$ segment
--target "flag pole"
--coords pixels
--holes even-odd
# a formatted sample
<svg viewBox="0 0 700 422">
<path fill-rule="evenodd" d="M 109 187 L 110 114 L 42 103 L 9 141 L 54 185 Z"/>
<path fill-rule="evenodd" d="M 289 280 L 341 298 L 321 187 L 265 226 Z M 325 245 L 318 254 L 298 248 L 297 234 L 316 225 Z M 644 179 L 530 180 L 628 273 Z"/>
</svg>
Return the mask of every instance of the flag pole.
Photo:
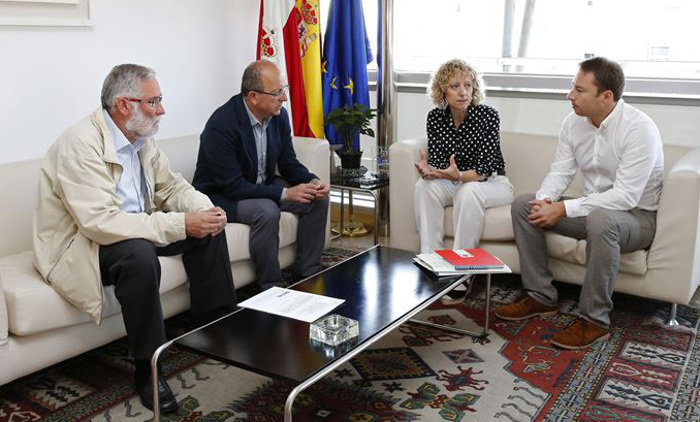
<svg viewBox="0 0 700 422">
<path fill-rule="evenodd" d="M 394 141 L 394 102 L 395 98 L 393 68 L 393 0 L 379 0 L 380 16 L 379 34 L 381 41 L 378 49 L 382 59 L 378 71 L 378 79 L 382 83 L 377 85 L 377 97 L 378 101 L 377 108 L 377 163 L 382 161 L 385 166 L 389 156 L 388 148 Z M 388 186 L 380 189 L 378 198 L 375 204 L 378 208 L 375 215 L 379 216 L 375 229 L 381 236 L 389 236 L 390 228 L 388 199 L 389 195 Z M 377 171 L 381 174 L 379 167 Z"/>
<path fill-rule="evenodd" d="M 380 25 L 381 44 L 380 47 L 382 56 L 381 67 L 378 71 L 382 82 L 380 87 L 381 92 L 376 93 L 381 100 L 381 104 L 377 104 L 378 110 L 378 122 L 377 151 L 384 151 L 388 155 L 388 148 L 393 141 L 394 124 L 393 109 L 394 92 L 393 87 L 394 83 L 393 76 L 393 0 L 380 0 L 380 14 L 381 18 Z"/>
</svg>

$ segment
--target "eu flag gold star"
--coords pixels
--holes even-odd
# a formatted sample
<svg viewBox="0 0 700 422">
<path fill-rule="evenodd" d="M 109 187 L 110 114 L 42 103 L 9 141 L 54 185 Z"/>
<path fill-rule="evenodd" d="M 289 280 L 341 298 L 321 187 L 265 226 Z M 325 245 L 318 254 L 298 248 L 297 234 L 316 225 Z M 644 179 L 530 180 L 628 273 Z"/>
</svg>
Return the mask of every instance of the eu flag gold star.
<svg viewBox="0 0 700 422">
<path fill-rule="evenodd" d="M 345 85 L 344 88 L 346 88 L 350 90 L 350 94 L 353 95 L 354 95 L 354 83 L 352 79 L 350 77 L 348 85 Z"/>
</svg>

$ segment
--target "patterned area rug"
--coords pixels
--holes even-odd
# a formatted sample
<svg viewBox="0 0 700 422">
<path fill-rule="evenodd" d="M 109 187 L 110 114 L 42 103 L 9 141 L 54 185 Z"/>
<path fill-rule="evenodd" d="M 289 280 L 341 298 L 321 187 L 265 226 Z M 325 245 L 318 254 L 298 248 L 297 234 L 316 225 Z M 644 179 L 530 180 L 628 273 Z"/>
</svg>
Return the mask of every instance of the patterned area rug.
<svg viewBox="0 0 700 422">
<path fill-rule="evenodd" d="M 700 421 L 700 343 L 697 336 L 700 311 L 679 306 L 679 327 L 671 329 L 662 325 L 670 306 L 625 295 L 616 295 L 611 339 L 580 352 L 564 351 L 548 346 L 550 336 L 570 321 L 579 289 L 575 286 L 558 284 L 563 312 L 552 318 L 510 323 L 491 319 L 491 334 L 485 339 L 477 339 L 407 322 L 372 347 L 298 396 L 294 409 L 294 420 L 307 421 L 608 421 Z M 0 422 L 39 421 L 143 421 L 152 419 L 152 413 L 142 407 L 130 384 L 131 365 L 123 339 L 94 351 L 19 380 L 0 388 Z M 284 402 L 293 385 L 256 375 L 174 347 L 164 360 L 164 371 L 180 403 L 179 413 L 166 416 L 167 421 L 282 421 Z M 471 295 L 462 305 L 450 307 L 436 305 L 422 313 L 420 317 L 436 323 L 476 329 L 483 321 L 483 283 L 478 279 Z M 492 299 L 496 304 L 510 302 L 521 292 L 518 276 L 502 276 L 493 278 Z M 341 261 L 355 252 L 330 248 L 323 257 L 327 264 Z M 187 324 L 185 315 L 168 320 L 168 328 L 174 336 Z"/>
</svg>

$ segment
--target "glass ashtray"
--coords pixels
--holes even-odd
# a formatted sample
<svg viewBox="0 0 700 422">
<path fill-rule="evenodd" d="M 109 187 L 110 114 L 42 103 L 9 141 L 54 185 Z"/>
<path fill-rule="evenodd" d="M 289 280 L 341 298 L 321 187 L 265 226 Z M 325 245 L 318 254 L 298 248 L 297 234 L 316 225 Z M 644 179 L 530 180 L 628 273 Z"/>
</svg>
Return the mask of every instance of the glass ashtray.
<svg viewBox="0 0 700 422">
<path fill-rule="evenodd" d="M 358 336 L 359 334 L 359 325 L 357 321 L 337 314 L 330 314 L 319 319 L 310 324 L 310 339 L 332 346 L 338 345 Z"/>
<path fill-rule="evenodd" d="M 353 348 L 358 342 L 358 337 L 354 337 L 336 346 L 332 346 L 318 341 L 310 338 L 311 347 L 316 351 L 322 354 L 329 359 L 333 359 L 342 355 L 346 352 Z"/>
</svg>

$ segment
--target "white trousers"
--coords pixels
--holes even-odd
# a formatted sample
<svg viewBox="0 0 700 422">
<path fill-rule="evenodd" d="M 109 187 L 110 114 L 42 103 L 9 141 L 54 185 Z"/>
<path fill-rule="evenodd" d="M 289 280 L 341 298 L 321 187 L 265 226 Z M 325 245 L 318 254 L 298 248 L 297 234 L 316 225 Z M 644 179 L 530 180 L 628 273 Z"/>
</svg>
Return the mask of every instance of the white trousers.
<svg viewBox="0 0 700 422">
<path fill-rule="evenodd" d="M 509 180 L 506 176 L 494 176 L 483 182 L 472 182 L 456 184 L 444 179 L 429 180 L 419 179 L 415 185 L 414 203 L 416 222 L 420 238 L 421 253 L 429 253 L 437 249 L 444 249 L 444 215 L 446 206 L 453 205 L 454 241 L 454 248 L 473 248 L 478 246 L 483 230 L 485 209 L 505 205 L 513 202 L 513 187 Z"/>
</svg>

